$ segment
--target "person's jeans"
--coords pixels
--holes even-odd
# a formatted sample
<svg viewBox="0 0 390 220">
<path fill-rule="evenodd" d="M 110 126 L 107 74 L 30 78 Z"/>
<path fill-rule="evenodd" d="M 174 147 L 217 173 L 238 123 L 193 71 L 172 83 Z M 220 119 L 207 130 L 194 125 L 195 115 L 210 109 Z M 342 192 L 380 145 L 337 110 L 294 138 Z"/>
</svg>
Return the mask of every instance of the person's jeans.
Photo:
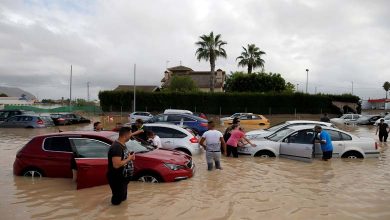
<svg viewBox="0 0 390 220">
<path fill-rule="evenodd" d="M 215 162 L 215 165 L 216 169 L 221 169 L 220 161 L 221 157 L 221 152 L 219 151 L 206 151 L 206 158 L 208 169 L 210 172 L 213 168 L 213 162 Z"/>
</svg>

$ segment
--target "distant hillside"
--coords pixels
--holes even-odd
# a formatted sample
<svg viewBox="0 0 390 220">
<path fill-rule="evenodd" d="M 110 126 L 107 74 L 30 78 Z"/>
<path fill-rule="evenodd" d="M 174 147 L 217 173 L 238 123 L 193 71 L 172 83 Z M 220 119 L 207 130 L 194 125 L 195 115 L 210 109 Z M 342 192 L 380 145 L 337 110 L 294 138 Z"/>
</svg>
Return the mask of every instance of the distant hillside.
<svg viewBox="0 0 390 220">
<path fill-rule="evenodd" d="M 29 100 L 33 100 L 37 98 L 36 97 L 30 93 L 19 88 L 13 87 L 8 87 L 0 86 L 0 94 L 3 93 L 10 97 L 21 97 L 22 93 L 23 95 L 24 93 Z"/>
</svg>

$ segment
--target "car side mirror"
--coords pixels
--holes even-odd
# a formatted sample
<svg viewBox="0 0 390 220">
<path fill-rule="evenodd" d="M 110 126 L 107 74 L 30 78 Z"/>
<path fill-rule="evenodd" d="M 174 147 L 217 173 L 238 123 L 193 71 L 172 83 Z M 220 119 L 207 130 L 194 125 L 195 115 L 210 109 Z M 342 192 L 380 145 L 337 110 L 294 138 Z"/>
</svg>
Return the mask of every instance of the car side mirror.
<svg viewBox="0 0 390 220">
<path fill-rule="evenodd" d="M 289 143 L 289 139 L 287 138 L 286 138 L 282 141 L 285 143 Z"/>
</svg>

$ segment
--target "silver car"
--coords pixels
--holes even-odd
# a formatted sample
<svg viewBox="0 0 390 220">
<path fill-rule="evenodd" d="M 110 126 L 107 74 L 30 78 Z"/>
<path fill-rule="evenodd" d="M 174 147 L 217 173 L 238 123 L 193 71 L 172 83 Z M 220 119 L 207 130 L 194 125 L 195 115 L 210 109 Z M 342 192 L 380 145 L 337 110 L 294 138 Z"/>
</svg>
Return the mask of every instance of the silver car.
<svg viewBox="0 0 390 220">
<path fill-rule="evenodd" d="M 128 119 L 130 123 L 134 123 L 137 119 L 142 119 L 144 122 L 152 118 L 154 116 L 151 113 L 147 112 L 134 112 L 130 114 L 129 113 Z"/>
<path fill-rule="evenodd" d="M 194 134 L 190 129 L 186 129 L 182 127 L 176 125 L 170 124 L 156 123 L 144 124 L 145 131 L 146 130 L 154 131 L 153 132 L 160 137 L 162 143 L 162 147 L 168 149 L 173 149 L 181 151 L 186 153 L 190 155 L 195 155 L 200 153 L 201 151 L 199 144 L 199 137 Z"/>
<path fill-rule="evenodd" d="M 256 130 L 250 131 L 246 133 L 246 137 L 249 139 L 263 139 L 268 136 L 273 134 L 274 133 L 292 126 L 301 125 L 310 125 L 314 126 L 315 125 L 319 125 L 329 127 L 336 127 L 331 123 L 317 121 L 303 120 L 290 120 L 273 126 L 266 129 Z"/>
<path fill-rule="evenodd" d="M 19 115 L 8 118 L 4 122 L 0 124 L 0 127 L 7 128 L 42 128 L 54 126 L 54 123 L 52 119 L 48 116 L 25 115 L 24 115 Z"/>
<path fill-rule="evenodd" d="M 268 136 L 266 141 L 254 140 L 250 141 L 257 145 L 254 147 L 247 145 L 238 148 L 239 153 L 263 157 L 272 157 L 279 156 L 297 160 L 310 161 L 315 157 L 321 157 L 322 155 L 320 144 L 313 144 L 314 138 L 316 134 L 312 125 L 303 125 L 299 126 L 293 126 L 275 133 L 270 136 Z M 330 127 L 323 127 L 323 130 L 327 131 L 331 137 L 333 146 L 333 157 L 349 158 L 354 159 L 358 158 L 379 157 L 378 145 L 373 138 L 359 137 L 338 129 Z"/>
</svg>

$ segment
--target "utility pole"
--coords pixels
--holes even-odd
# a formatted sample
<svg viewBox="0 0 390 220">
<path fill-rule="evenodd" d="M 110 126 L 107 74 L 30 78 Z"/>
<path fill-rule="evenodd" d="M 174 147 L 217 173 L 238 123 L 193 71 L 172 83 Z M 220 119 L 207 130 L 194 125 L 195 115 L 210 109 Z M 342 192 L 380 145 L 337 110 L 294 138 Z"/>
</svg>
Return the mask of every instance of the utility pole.
<svg viewBox="0 0 390 220">
<path fill-rule="evenodd" d="M 90 89 L 89 91 L 90 86 L 90 82 L 87 82 L 87 100 L 89 103 L 90 99 Z"/>
<path fill-rule="evenodd" d="M 72 98 L 72 66 L 71 64 L 70 77 L 70 90 L 69 105 L 69 109 L 71 112 L 72 104 L 71 105 Z"/>
<path fill-rule="evenodd" d="M 298 89 L 299 84 L 297 82 L 296 87 L 296 92 L 299 92 Z"/>
<path fill-rule="evenodd" d="M 168 59 L 166 62 L 166 69 L 168 69 L 168 65 L 170 61 Z"/>
<path fill-rule="evenodd" d="M 351 93 L 353 96 L 354 92 L 354 85 L 353 81 L 351 81 L 352 85 L 352 91 Z"/>
<path fill-rule="evenodd" d="M 306 69 L 307 74 L 306 87 L 306 93 L 308 93 L 308 75 L 309 69 Z"/>
<path fill-rule="evenodd" d="M 315 94 L 317 94 L 317 86 L 315 86 Z"/>
<path fill-rule="evenodd" d="M 133 112 L 137 111 L 136 110 L 136 64 L 134 64 L 134 78 L 133 93 L 134 98 L 133 96 L 133 103 L 134 101 L 133 106 Z"/>
</svg>

